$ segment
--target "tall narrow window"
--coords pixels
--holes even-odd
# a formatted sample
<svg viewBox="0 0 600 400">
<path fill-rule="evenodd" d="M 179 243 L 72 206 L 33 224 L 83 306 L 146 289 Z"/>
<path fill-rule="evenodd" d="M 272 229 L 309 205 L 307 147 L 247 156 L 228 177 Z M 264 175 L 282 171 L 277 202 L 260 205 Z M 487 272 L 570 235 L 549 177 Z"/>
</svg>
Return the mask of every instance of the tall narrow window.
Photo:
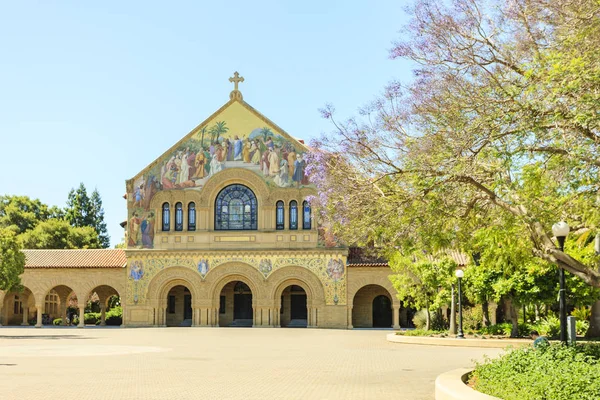
<svg viewBox="0 0 600 400">
<path fill-rule="evenodd" d="M 284 228 L 284 202 L 279 200 L 276 204 L 276 229 L 279 230 L 283 230 Z"/>
<path fill-rule="evenodd" d="M 169 231 L 170 229 L 170 210 L 169 203 L 164 203 L 162 207 L 162 230 L 165 231 Z"/>
<path fill-rule="evenodd" d="M 16 314 L 23 314 L 23 309 L 21 300 L 20 300 L 18 295 L 15 295 L 14 298 L 14 302 L 13 313 Z"/>
<path fill-rule="evenodd" d="M 234 184 L 224 188 L 217 196 L 215 203 L 215 230 L 257 230 L 257 200 L 255 195 L 248 187 L 238 184 Z"/>
<path fill-rule="evenodd" d="M 196 229 L 196 215 L 195 204 L 196 203 L 192 202 L 188 204 L 188 231 L 195 231 Z"/>
<path fill-rule="evenodd" d="M 312 229 L 311 228 L 311 208 L 309 202 L 305 200 L 303 203 L 303 229 L 308 230 Z"/>
<path fill-rule="evenodd" d="M 183 203 L 179 202 L 175 205 L 176 210 L 175 211 L 175 231 L 182 231 L 183 229 L 183 209 L 182 204 Z"/>
<path fill-rule="evenodd" d="M 293 199 L 290 203 L 289 213 L 290 215 L 289 219 L 290 219 L 289 225 L 289 229 L 292 230 L 297 230 L 298 228 L 298 211 L 297 202 Z"/>
</svg>

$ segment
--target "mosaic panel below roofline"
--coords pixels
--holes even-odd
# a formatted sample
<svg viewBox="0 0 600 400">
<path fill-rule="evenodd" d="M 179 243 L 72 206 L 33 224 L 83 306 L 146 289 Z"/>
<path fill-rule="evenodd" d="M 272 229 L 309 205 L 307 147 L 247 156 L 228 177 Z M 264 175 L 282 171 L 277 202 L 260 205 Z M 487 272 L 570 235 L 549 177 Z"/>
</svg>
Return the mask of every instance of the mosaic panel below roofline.
<svg viewBox="0 0 600 400">
<path fill-rule="evenodd" d="M 170 267 L 183 267 L 196 271 L 204 282 L 213 269 L 225 263 L 236 262 L 244 263 L 258 270 L 266 279 L 276 270 L 289 266 L 298 266 L 303 267 L 314 273 L 322 283 L 324 291 L 326 305 L 346 305 L 346 270 L 344 260 L 339 257 L 330 258 L 314 257 L 288 257 L 232 256 L 228 257 L 218 256 L 198 256 L 194 257 L 159 257 L 150 259 L 130 257 L 128 261 L 128 285 L 126 300 L 128 305 L 146 305 L 148 287 L 153 278 L 160 272 Z"/>
</svg>

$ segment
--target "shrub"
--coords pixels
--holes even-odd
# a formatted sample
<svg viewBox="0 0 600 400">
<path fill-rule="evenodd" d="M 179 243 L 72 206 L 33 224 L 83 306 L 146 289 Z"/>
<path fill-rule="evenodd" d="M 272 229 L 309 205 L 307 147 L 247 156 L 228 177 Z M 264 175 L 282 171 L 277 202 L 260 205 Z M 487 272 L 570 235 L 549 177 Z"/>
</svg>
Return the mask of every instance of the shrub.
<svg viewBox="0 0 600 400">
<path fill-rule="evenodd" d="M 591 309 L 583 306 L 582 307 L 576 308 L 572 311 L 571 315 L 575 317 L 576 317 L 577 320 L 586 321 L 590 320 L 591 314 Z"/>
<path fill-rule="evenodd" d="M 482 327 L 478 332 L 479 334 L 490 335 L 501 335 L 510 336 L 510 335 L 512 328 L 512 324 L 508 323 L 501 323 L 499 324 L 491 325 L 487 327 Z"/>
<path fill-rule="evenodd" d="M 422 310 L 417 311 L 414 315 L 412 320 L 414 325 L 417 330 L 422 330 L 425 328 L 426 324 L 426 310 L 422 309 Z"/>
<path fill-rule="evenodd" d="M 62 325 L 62 318 L 58 318 L 54 319 L 52 323 L 53 323 L 53 325 L 57 326 Z"/>
<path fill-rule="evenodd" d="M 546 336 L 550 338 L 555 338 L 559 336 L 560 330 L 560 320 L 556 317 L 550 315 L 545 318 L 543 318 L 537 323 L 531 326 L 531 328 L 536 330 L 542 335 Z"/>
<path fill-rule="evenodd" d="M 470 380 L 478 391 L 507 400 L 529 400 L 598 399 L 600 395 L 600 382 L 597 378 L 600 374 L 600 346 L 589 344 L 572 346 L 552 345 L 542 348 L 535 349 L 530 348 L 511 350 L 497 359 L 486 359 L 483 364 L 478 364 Z"/>
<path fill-rule="evenodd" d="M 118 306 L 113 308 L 106 313 L 106 325 L 112 325 L 117 326 L 122 324 L 122 307 Z"/>
<path fill-rule="evenodd" d="M 584 320 L 578 320 L 577 318 L 576 323 L 576 334 L 579 336 L 585 336 L 589 328 L 590 324 L 588 321 Z"/>
<path fill-rule="evenodd" d="M 481 305 L 477 305 L 470 308 L 463 309 L 463 330 L 471 330 L 476 331 L 482 328 L 483 317 L 483 313 Z"/>
<path fill-rule="evenodd" d="M 91 312 L 89 313 L 85 313 L 84 315 L 85 319 L 84 320 L 85 324 L 91 324 L 95 325 L 100 319 L 100 313 L 97 313 Z"/>
</svg>

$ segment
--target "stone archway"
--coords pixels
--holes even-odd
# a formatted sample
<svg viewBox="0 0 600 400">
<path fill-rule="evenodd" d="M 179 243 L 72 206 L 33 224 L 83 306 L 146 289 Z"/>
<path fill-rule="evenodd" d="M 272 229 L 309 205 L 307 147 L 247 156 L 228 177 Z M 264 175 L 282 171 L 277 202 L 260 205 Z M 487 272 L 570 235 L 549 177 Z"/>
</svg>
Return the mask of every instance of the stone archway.
<svg viewBox="0 0 600 400">
<path fill-rule="evenodd" d="M 392 296 L 386 288 L 376 284 L 369 284 L 360 288 L 354 295 L 352 299 L 352 318 L 351 323 L 352 327 L 361 328 L 371 328 L 375 327 L 386 328 L 391 328 L 396 322 L 393 317 L 393 313 L 399 311 L 392 309 Z"/>
<path fill-rule="evenodd" d="M 70 304 L 71 299 L 79 305 L 79 299 L 73 288 L 65 284 L 57 284 L 47 289 L 44 294 L 43 298 L 44 304 L 43 309 L 44 315 L 48 315 L 52 324 L 55 319 L 61 318 L 60 325 L 63 326 L 71 325 L 77 316 L 78 325 L 84 326 L 85 321 L 81 320 L 81 316 L 76 307 L 76 303 Z M 82 302 L 85 308 L 85 299 Z"/>
<path fill-rule="evenodd" d="M 21 325 L 26 326 L 30 324 L 31 317 L 35 315 L 35 309 L 40 306 L 36 302 L 34 294 L 28 287 L 24 286 L 22 292 L 13 291 L 5 293 L 2 305 L 1 325 Z M 40 321 L 41 319 L 41 310 L 40 312 Z"/>
<path fill-rule="evenodd" d="M 191 325 L 196 326 L 200 324 L 199 320 L 198 305 L 199 299 L 203 298 L 201 294 L 203 291 L 203 284 L 199 274 L 195 271 L 191 269 L 183 267 L 168 267 L 153 277 L 148 286 L 147 293 L 147 297 L 148 305 L 154 308 L 156 313 L 155 325 L 162 326 L 167 326 L 167 323 L 170 319 L 168 315 L 168 299 L 169 293 L 175 286 L 181 286 L 185 288 L 189 291 L 191 309 L 192 307 Z M 180 301 L 188 301 L 181 297 Z M 184 296 L 183 291 L 180 294 Z"/>
<path fill-rule="evenodd" d="M 213 326 L 230 326 L 234 319 L 235 295 L 236 282 L 242 282 L 247 288 L 241 288 L 238 285 L 238 300 L 246 303 L 246 308 L 250 297 L 247 295 L 251 294 L 252 319 L 252 326 L 262 325 L 269 326 L 269 312 L 270 308 L 266 303 L 264 293 L 264 276 L 256 269 L 250 265 L 234 262 L 222 264 L 215 268 L 209 271 L 206 277 L 206 282 L 208 285 L 208 291 L 211 302 L 207 317 L 209 324 Z M 242 325 L 248 325 L 249 321 L 244 321 Z M 242 300 L 241 295 L 247 296 Z M 204 310 L 200 311 L 204 314 Z"/>
<path fill-rule="evenodd" d="M 98 311 L 100 315 L 97 321 L 93 322 L 100 326 L 113 325 L 122 325 L 123 320 L 122 313 L 122 307 L 121 310 L 121 317 L 118 316 L 118 312 L 113 312 L 109 317 L 108 324 L 106 320 L 106 314 L 110 309 L 109 301 L 111 298 L 116 296 L 119 304 L 115 306 L 116 310 L 120 310 L 116 307 L 121 307 L 121 301 L 122 297 L 118 290 L 109 284 L 100 284 L 89 291 L 88 296 L 88 301 L 93 300 L 98 300 Z M 96 309 L 91 311 L 96 312 Z"/>
<path fill-rule="evenodd" d="M 271 296 L 273 303 L 273 326 L 278 327 L 288 325 L 293 319 L 291 313 L 293 299 L 298 303 L 306 302 L 306 327 L 314 327 L 318 326 L 318 315 L 319 309 L 325 305 L 324 289 L 320 280 L 315 274 L 305 268 L 296 266 L 288 266 L 277 270 L 270 275 L 268 280 L 271 284 L 273 289 Z M 301 288 L 305 295 L 305 300 L 301 299 L 302 293 L 297 288 L 294 294 L 292 290 L 294 286 Z M 302 307 L 297 303 L 296 308 Z M 297 299 L 291 296 L 299 296 Z"/>
</svg>

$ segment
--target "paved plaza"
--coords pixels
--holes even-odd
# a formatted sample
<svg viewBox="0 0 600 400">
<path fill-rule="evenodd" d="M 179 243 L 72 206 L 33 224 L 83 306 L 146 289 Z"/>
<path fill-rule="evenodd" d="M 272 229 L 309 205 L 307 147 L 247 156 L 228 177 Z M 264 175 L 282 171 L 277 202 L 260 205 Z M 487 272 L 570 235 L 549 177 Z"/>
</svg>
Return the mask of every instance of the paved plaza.
<svg viewBox="0 0 600 400">
<path fill-rule="evenodd" d="M 472 359 L 482 360 L 484 354 L 496 356 L 501 350 L 399 344 L 386 342 L 386 330 L 263 329 L 253 328 L 147 328 L 143 329 L 99 328 L 5 328 L 0 328 L 0 391 L 2 399 L 304 399 L 434 399 L 434 379 L 438 374 L 455 368 L 472 366 Z"/>
</svg>

